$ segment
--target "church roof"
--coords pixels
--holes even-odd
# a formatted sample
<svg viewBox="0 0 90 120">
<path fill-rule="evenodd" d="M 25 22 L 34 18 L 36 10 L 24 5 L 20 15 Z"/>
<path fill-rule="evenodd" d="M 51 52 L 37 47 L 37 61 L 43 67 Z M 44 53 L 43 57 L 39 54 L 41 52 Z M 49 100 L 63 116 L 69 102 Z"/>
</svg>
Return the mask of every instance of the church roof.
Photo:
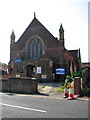
<svg viewBox="0 0 90 120">
<path fill-rule="evenodd" d="M 68 50 L 68 51 L 75 59 L 76 60 L 78 61 L 79 55 L 79 49 L 77 50 Z"/>
<path fill-rule="evenodd" d="M 40 23 L 36 17 L 34 17 L 34 19 L 32 21 L 21 36 L 17 42 L 16 41 L 15 48 L 20 50 L 24 48 L 26 43 L 29 38 L 35 35 L 38 35 L 40 38 L 41 36 L 41 38 L 44 42 L 45 45 L 48 49 L 48 47 L 52 47 L 56 45 L 57 45 L 57 41 L 53 35 Z"/>
</svg>

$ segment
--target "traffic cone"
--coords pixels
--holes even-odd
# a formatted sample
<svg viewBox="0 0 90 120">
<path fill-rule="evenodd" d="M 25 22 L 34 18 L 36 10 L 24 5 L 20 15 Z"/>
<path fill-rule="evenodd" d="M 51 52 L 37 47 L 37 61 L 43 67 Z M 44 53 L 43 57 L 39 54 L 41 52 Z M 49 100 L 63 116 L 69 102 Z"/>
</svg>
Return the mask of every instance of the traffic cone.
<svg viewBox="0 0 90 120">
<path fill-rule="evenodd" d="M 72 88 L 70 84 L 69 93 L 69 98 L 68 96 L 67 100 L 71 100 L 76 99 L 73 95 L 72 90 Z"/>
<path fill-rule="evenodd" d="M 68 93 L 67 88 L 65 83 L 64 94 L 64 98 L 67 98 L 68 97 Z"/>
</svg>

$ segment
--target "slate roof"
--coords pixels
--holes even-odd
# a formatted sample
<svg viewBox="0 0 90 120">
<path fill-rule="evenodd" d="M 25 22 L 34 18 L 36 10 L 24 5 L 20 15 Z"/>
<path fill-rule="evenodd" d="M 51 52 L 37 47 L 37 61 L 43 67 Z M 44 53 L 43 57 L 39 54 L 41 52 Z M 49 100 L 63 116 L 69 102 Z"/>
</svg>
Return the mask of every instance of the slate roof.
<svg viewBox="0 0 90 120">
<path fill-rule="evenodd" d="M 79 50 L 68 50 L 69 53 L 74 57 L 77 62 L 79 57 L 78 54 Z"/>
</svg>

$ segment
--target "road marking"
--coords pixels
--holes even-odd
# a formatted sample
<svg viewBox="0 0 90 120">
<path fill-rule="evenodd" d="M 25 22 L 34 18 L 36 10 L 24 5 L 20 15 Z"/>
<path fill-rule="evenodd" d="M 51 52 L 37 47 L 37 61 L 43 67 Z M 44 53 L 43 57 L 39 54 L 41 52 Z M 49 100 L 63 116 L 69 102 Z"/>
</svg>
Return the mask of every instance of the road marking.
<svg viewBox="0 0 90 120">
<path fill-rule="evenodd" d="M 28 108 L 20 106 L 9 105 L 9 104 L 0 103 L 1 105 L 5 106 L 18 108 L 26 110 L 34 111 L 46 113 L 47 111 L 36 109 Z"/>
</svg>

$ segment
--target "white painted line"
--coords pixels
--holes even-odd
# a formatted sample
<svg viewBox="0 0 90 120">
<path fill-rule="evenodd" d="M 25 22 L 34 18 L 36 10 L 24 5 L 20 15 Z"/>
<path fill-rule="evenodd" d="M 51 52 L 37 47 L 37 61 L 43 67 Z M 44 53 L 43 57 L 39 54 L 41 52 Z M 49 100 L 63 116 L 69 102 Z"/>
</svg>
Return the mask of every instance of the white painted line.
<svg viewBox="0 0 90 120">
<path fill-rule="evenodd" d="M 11 107 L 18 108 L 26 110 L 34 111 L 46 113 L 47 111 L 36 109 L 28 108 L 20 106 L 9 105 L 9 104 L 0 103 L 1 105 Z"/>
</svg>

